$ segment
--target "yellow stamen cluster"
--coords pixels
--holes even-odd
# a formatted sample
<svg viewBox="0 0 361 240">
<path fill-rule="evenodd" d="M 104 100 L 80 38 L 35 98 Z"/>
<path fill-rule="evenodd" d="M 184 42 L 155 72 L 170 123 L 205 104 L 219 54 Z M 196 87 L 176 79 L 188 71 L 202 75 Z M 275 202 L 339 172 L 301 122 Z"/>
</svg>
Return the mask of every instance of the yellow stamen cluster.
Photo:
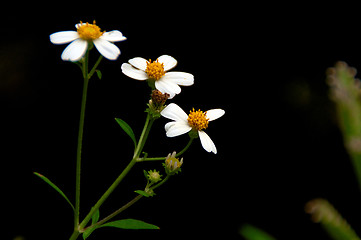
<svg viewBox="0 0 361 240">
<path fill-rule="evenodd" d="M 187 118 L 189 124 L 192 128 L 197 130 L 199 131 L 208 127 L 208 120 L 209 120 L 206 116 L 206 112 L 202 113 L 204 112 L 200 110 L 195 111 L 194 109 L 194 107 L 188 116 L 188 120 Z"/>
<path fill-rule="evenodd" d="M 151 60 L 147 61 L 147 67 L 145 71 L 148 75 L 150 79 L 157 80 L 159 80 L 165 73 L 164 69 L 164 65 L 163 63 L 159 63 L 157 58 L 157 60 L 152 62 Z"/>
<path fill-rule="evenodd" d="M 104 32 L 100 31 L 102 30 L 96 25 L 96 23 L 94 19 L 93 24 L 89 24 L 88 22 L 85 24 L 83 24 L 80 20 L 79 28 L 78 26 L 77 31 L 80 37 L 81 38 L 88 41 L 98 39 Z"/>
</svg>

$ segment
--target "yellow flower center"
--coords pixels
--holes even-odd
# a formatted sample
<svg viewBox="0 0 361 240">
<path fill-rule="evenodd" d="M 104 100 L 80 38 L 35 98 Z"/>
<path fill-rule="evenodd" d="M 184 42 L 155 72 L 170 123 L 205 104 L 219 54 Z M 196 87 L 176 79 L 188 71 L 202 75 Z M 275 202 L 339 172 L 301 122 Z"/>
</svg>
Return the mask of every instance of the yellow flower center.
<svg viewBox="0 0 361 240">
<path fill-rule="evenodd" d="M 189 124 L 192 128 L 197 130 L 199 131 L 208 127 L 208 120 L 209 120 L 206 116 L 206 112 L 201 111 L 201 110 L 196 111 L 195 112 L 194 107 L 188 116 L 188 120 L 187 118 Z"/>
<path fill-rule="evenodd" d="M 145 71 L 148 75 L 150 79 L 159 80 L 165 73 L 164 69 L 164 65 L 163 63 L 159 63 L 157 58 L 157 60 L 152 62 L 151 60 L 147 61 L 147 67 Z"/>
<path fill-rule="evenodd" d="M 89 24 L 88 22 L 85 24 L 83 24 L 80 20 L 79 28 L 78 26 L 77 31 L 80 37 L 81 38 L 88 41 L 97 39 L 105 32 L 101 32 L 101 29 L 94 23 L 96 23 L 94 19 L 93 24 Z"/>
</svg>

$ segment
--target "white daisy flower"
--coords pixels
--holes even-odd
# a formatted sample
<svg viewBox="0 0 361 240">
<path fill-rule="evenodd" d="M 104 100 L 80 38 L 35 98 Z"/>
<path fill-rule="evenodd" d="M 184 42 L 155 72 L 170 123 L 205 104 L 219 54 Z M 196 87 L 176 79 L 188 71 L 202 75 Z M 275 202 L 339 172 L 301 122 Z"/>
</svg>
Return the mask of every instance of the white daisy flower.
<svg viewBox="0 0 361 240">
<path fill-rule="evenodd" d="M 161 55 L 157 60 L 152 62 L 151 60 L 147 61 L 146 59 L 139 57 L 134 58 L 129 60 L 129 64 L 124 62 L 121 67 L 123 73 L 129 77 L 138 80 L 147 80 L 154 81 L 155 88 L 162 92 L 163 94 L 167 93 L 170 95 L 169 99 L 172 99 L 175 95 L 180 93 L 181 89 L 178 85 L 184 86 L 188 86 L 193 85 L 194 81 L 193 75 L 188 73 L 182 72 L 167 72 L 173 68 L 177 65 L 177 61 L 173 57 L 166 55 Z"/>
<path fill-rule="evenodd" d="M 199 110 L 198 111 L 192 110 L 188 116 L 177 104 L 171 103 L 161 112 L 162 116 L 175 121 L 167 123 L 165 127 L 167 137 L 173 137 L 181 135 L 186 133 L 192 130 L 197 131 L 202 145 L 204 149 L 208 152 L 212 152 L 216 154 L 217 152 L 215 145 L 211 139 L 203 130 L 207 128 L 209 122 L 219 118 L 225 114 L 225 111 L 221 109 L 214 109 L 203 112 Z"/>
<path fill-rule="evenodd" d="M 120 31 L 116 30 L 108 32 L 103 31 L 96 25 L 94 20 L 93 24 L 85 23 L 81 22 L 75 25 L 78 31 L 63 31 L 55 33 L 50 35 L 50 41 L 54 44 L 61 44 L 70 43 L 63 52 L 61 56 L 62 60 L 75 62 L 80 60 L 84 55 L 88 48 L 89 42 L 92 42 L 100 53 L 102 55 L 106 58 L 110 60 L 116 60 L 120 54 L 119 48 L 111 42 L 116 42 L 126 40 Z"/>
</svg>

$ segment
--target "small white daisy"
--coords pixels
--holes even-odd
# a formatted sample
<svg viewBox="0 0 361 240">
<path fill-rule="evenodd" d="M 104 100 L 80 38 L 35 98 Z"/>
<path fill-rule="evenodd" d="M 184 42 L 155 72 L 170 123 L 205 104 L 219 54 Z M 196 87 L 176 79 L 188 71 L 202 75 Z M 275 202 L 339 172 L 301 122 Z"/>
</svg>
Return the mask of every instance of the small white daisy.
<svg viewBox="0 0 361 240">
<path fill-rule="evenodd" d="M 162 116 L 175 121 L 169 122 L 165 125 L 165 128 L 167 137 L 173 137 L 181 135 L 186 133 L 192 130 L 197 131 L 202 145 L 204 149 L 208 152 L 212 152 L 216 154 L 217 152 L 215 145 L 211 139 L 203 130 L 208 127 L 208 122 L 219 118 L 225 114 L 225 111 L 221 109 L 215 109 L 209 110 L 205 112 L 192 110 L 188 116 L 177 104 L 171 103 L 161 112 Z"/>
<path fill-rule="evenodd" d="M 146 59 L 139 57 L 134 58 L 129 60 L 129 64 L 124 62 L 121 67 L 123 73 L 129 77 L 138 80 L 146 80 L 153 81 L 155 88 L 162 92 L 163 94 L 167 93 L 170 95 L 169 99 L 172 99 L 175 95 L 180 93 L 181 89 L 178 85 L 184 86 L 188 86 L 193 85 L 194 81 L 193 75 L 188 73 L 182 72 L 167 72 L 173 68 L 177 65 L 177 61 L 173 57 L 166 55 L 161 55 L 157 60 L 152 62 L 151 60 L 147 61 Z"/>
<path fill-rule="evenodd" d="M 120 31 L 116 30 L 108 32 L 102 32 L 100 28 L 96 25 L 94 20 L 93 24 L 85 23 L 81 22 L 75 25 L 78 31 L 63 31 L 55 33 L 50 35 L 50 41 L 54 44 L 61 44 L 70 43 L 63 52 L 61 56 L 62 60 L 76 62 L 80 60 L 85 54 L 88 48 L 89 42 L 92 42 L 99 52 L 106 58 L 110 60 L 116 60 L 120 54 L 119 48 L 111 42 L 125 41 L 126 39 Z"/>
</svg>

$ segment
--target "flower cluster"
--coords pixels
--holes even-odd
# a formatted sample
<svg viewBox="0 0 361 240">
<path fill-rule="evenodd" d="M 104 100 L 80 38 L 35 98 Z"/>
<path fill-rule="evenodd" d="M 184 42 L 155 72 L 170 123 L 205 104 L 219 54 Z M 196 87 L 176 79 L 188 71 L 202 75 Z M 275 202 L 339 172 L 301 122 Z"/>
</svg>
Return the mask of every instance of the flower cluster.
<svg viewBox="0 0 361 240">
<path fill-rule="evenodd" d="M 149 103 L 149 111 L 155 116 L 162 116 L 174 121 L 165 124 L 166 136 L 173 137 L 190 132 L 190 136 L 194 138 L 199 137 L 203 148 L 208 152 L 218 153 L 215 145 L 209 136 L 203 130 L 208 128 L 209 122 L 219 118 L 224 115 L 225 111 L 221 109 L 213 109 L 204 112 L 200 110 L 195 111 L 193 108 L 188 115 L 177 105 L 172 103 L 165 107 L 165 100 L 172 99 L 181 92 L 180 86 L 190 86 L 194 84 L 194 76 L 190 73 L 174 71 L 169 71 L 177 65 L 177 60 L 169 55 L 162 55 L 154 61 L 145 59 L 141 57 L 136 57 L 129 60 L 121 65 L 122 72 L 127 76 L 136 80 L 147 81 L 153 91 Z M 103 31 L 99 28 L 94 20 L 93 24 L 85 23 L 81 22 L 75 25 L 78 31 L 64 31 L 55 33 L 50 35 L 50 41 L 55 44 L 60 44 L 71 43 L 63 52 L 61 58 L 65 61 L 70 61 L 77 62 L 83 58 L 90 45 L 94 45 L 100 53 L 106 58 L 110 60 L 115 60 L 120 54 L 120 49 L 111 42 L 116 42 L 126 40 L 120 31 L 114 30 L 109 32 Z"/>
<path fill-rule="evenodd" d="M 72 208 L 74 213 L 74 230 L 70 240 L 76 240 L 80 234 L 83 234 L 83 240 L 87 239 L 94 230 L 103 226 L 109 226 L 134 229 L 159 229 L 157 226 L 133 219 L 124 219 L 117 221 L 107 222 L 111 219 L 132 205 L 143 197 L 151 197 L 155 196 L 154 190 L 160 187 L 172 176 L 179 173 L 183 164 L 183 154 L 192 144 L 194 139 L 199 138 L 202 146 L 207 152 L 217 153 L 217 149 L 214 143 L 204 131 L 209 127 L 210 122 L 223 116 L 226 112 L 221 109 L 213 109 L 206 111 L 191 109 L 187 115 L 176 103 L 165 104 L 168 99 L 172 99 L 182 91 L 181 86 L 193 86 L 195 77 L 190 73 L 178 71 L 170 71 L 177 66 L 177 60 L 170 55 L 162 55 L 154 60 L 137 57 L 133 57 L 119 67 L 124 75 L 136 80 L 146 82 L 151 89 L 150 98 L 145 111 L 147 115 L 143 130 L 137 139 L 130 125 L 120 118 L 114 118 L 124 132 L 129 136 L 134 145 L 134 151 L 130 162 L 91 209 L 84 219 L 80 220 L 80 198 L 81 168 L 83 135 L 87 89 L 89 81 L 95 73 L 100 79 L 102 75 L 98 67 L 103 58 L 110 60 L 116 60 L 122 51 L 113 43 L 127 40 L 119 30 L 107 31 L 101 30 L 94 20 L 93 23 L 81 22 L 75 25 L 76 31 L 63 31 L 50 34 L 50 41 L 54 44 L 69 44 L 61 54 L 61 60 L 73 62 L 80 67 L 84 79 L 83 94 L 80 112 L 76 165 L 75 198 L 74 205 L 61 190 L 47 178 L 40 174 L 35 174 L 56 190 L 69 204 Z M 137 196 L 114 212 L 99 221 L 99 208 L 120 183 L 136 163 L 147 161 L 157 161 L 162 160 L 165 172 L 164 177 L 156 169 L 143 172 L 147 182 L 144 190 L 136 190 Z M 174 151 L 165 157 L 148 157 L 148 153 L 143 151 L 154 121 L 162 117 L 173 120 L 165 124 L 165 136 L 174 137 L 188 133 L 189 140 L 186 146 L 178 153 Z M 88 60 L 91 56 L 90 51 L 95 48 L 101 54 L 94 63 Z M 90 62 L 93 66 L 89 67 Z"/>
</svg>

